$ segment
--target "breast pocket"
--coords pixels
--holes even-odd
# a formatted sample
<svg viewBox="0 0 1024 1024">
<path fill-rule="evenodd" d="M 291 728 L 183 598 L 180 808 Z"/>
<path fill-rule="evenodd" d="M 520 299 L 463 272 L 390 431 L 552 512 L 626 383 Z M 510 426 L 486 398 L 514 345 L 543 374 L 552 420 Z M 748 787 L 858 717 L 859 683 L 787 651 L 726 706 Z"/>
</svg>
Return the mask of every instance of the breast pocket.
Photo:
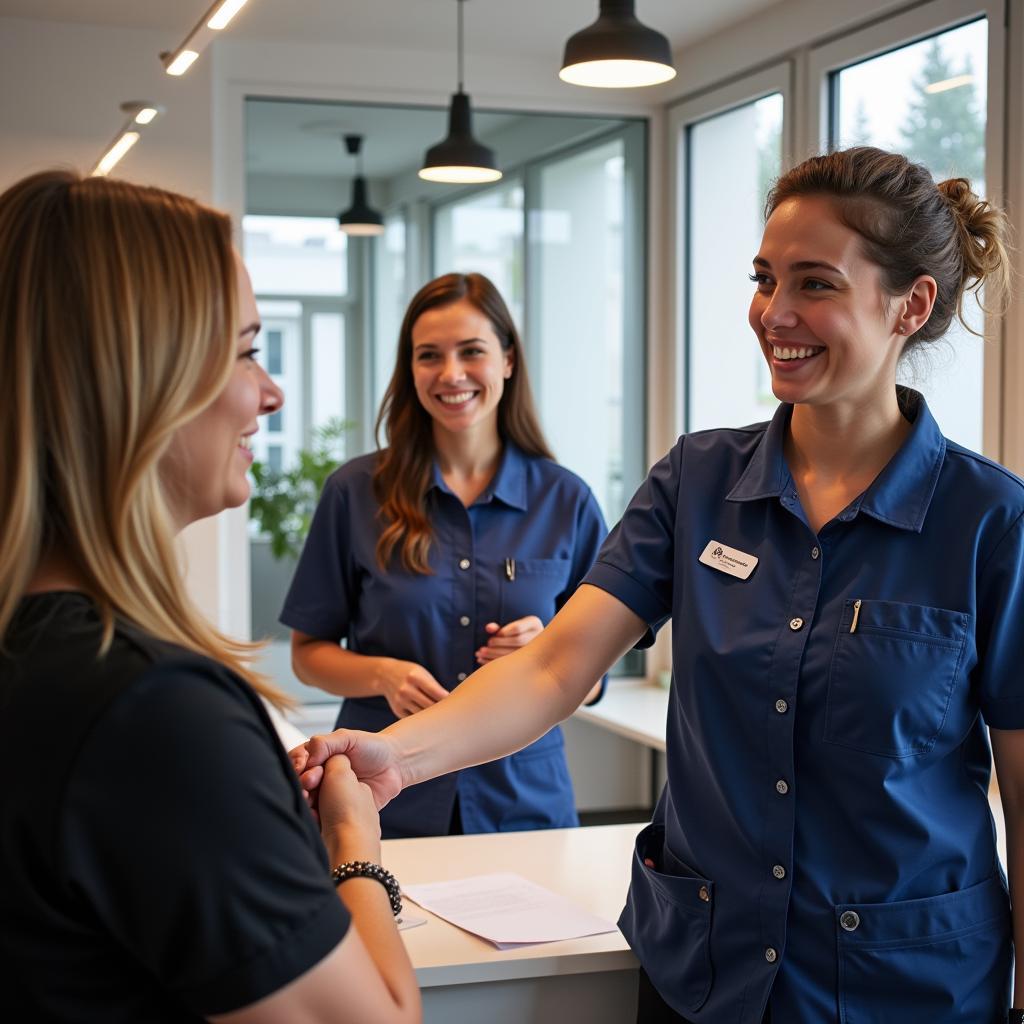
<svg viewBox="0 0 1024 1024">
<path fill-rule="evenodd" d="M 824 740 L 873 754 L 902 758 L 931 751 L 945 721 L 959 672 L 971 617 L 966 613 L 931 607 L 868 599 L 846 601 L 831 661 Z"/>
<path fill-rule="evenodd" d="M 546 625 L 556 612 L 555 601 L 567 586 L 571 564 L 569 559 L 546 559 L 532 558 L 509 560 L 503 564 L 501 575 L 500 620 L 502 624 L 530 615 L 537 615 Z"/>
</svg>

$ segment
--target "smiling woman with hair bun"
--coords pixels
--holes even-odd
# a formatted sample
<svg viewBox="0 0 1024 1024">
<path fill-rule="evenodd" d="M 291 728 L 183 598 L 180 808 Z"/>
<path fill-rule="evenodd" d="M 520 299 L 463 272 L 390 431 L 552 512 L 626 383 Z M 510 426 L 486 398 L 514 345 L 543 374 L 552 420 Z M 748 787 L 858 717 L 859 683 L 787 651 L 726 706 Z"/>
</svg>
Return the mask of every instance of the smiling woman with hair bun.
<svg viewBox="0 0 1024 1024">
<path fill-rule="evenodd" d="M 340 730 L 292 754 L 310 788 L 333 753 L 344 754 L 381 804 L 421 780 L 515 750 L 571 712 L 594 678 L 632 645 L 647 646 L 662 623 L 672 621 L 673 675 L 667 727 L 667 782 L 652 823 L 638 836 L 630 892 L 620 924 L 642 964 L 638 1021 L 761 1024 L 992 1022 L 1008 1019 L 1014 936 L 1024 946 L 1024 485 L 1008 470 L 944 437 L 921 394 L 896 384 L 897 364 L 907 350 L 940 339 L 980 285 L 995 309 L 1007 277 L 1003 215 L 957 179 L 936 185 L 925 169 L 896 154 L 860 147 L 812 158 L 783 175 L 770 193 L 764 234 L 753 264 L 749 321 L 781 403 L 771 422 L 684 435 L 651 471 L 577 592 L 534 644 L 486 668 L 441 704 L 375 735 Z M 1009 899 L 987 798 L 994 752 L 1007 824 Z M 1014 1005 L 1024 1005 L 1024 956 L 1017 954 Z"/>
</svg>

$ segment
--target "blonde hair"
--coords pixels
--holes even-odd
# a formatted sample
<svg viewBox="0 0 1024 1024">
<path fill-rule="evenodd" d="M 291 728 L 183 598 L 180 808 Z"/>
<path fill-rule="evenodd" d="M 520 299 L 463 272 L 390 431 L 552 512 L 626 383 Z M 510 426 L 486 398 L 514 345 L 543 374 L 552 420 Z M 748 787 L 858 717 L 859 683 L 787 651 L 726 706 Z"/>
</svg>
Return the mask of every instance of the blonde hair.
<svg viewBox="0 0 1024 1024">
<path fill-rule="evenodd" d="M 288 702 L 248 665 L 258 646 L 225 637 L 209 624 L 187 595 L 178 564 L 174 526 L 159 472 L 159 463 L 175 431 L 209 405 L 224 389 L 235 361 L 236 277 L 229 218 L 177 193 L 54 170 L 27 177 L 0 196 L 0 429 L 0 638 L 4 638 L 15 611 L 41 561 L 52 551 L 70 562 L 98 607 L 103 624 L 100 656 L 110 647 L 116 620 L 128 621 L 152 636 L 221 661 L 279 706 Z"/>
</svg>

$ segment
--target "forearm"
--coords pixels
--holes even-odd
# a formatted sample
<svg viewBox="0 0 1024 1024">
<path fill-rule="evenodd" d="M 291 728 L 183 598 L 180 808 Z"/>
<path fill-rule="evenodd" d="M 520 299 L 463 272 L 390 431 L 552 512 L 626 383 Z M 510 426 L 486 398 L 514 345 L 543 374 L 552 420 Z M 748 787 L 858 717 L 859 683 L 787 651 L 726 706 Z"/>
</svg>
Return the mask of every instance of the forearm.
<svg viewBox="0 0 1024 1024">
<path fill-rule="evenodd" d="M 311 639 L 292 639 L 292 666 L 296 676 L 304 683 L 341 697 L 365 697 L 382 695 L 382 679 L 384 670 L 393 659 L 365 655 L 343 649 L 334 641 Z"/>
<path fill-rule="evenodd" d="M 442 703 L 389 727 L 384 733 L 396 749 L 405 786 L 506 755 L 526 746 L 573 712 L 604 673 L 642 634 L 646 625 L 619 601 L 595 587 L 583 586 L 542 633 L 528 645 L 477 670 Z"/>
<path fill-rule="evenodd" d="M 338 895 L 348 910 L 360 938 L 397 1008 L 408 1009 L 419 1005 L 419 994 L 414 972 L 404 944 L 395 925 L 387 891 L 377 880 L 368 878 L 351 878 L 338 885 Z M 370 844 L 345 836 L 325 837 L 325 841 L 332 866 L 351 861 L 361 860 L 380 863 L 380 842 Z"/>
<path fill-rule="evenodd" d="M 1024 1007 L 1024 814 L 1020 809 L 1005 813 L 1006 825 L 1007 871 L 1012 909 L 1013 936 L 1016 955 L 1015 964 L 1012 1006 L 1017 1007 Z"/>
</svg>

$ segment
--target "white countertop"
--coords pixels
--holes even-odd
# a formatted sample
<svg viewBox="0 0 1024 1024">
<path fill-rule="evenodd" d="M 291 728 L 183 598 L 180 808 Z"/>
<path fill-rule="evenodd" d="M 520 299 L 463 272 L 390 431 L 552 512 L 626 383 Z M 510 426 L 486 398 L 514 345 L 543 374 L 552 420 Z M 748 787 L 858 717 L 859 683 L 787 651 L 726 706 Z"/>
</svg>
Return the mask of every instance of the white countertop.
<svg viewBox="0 0 1024 1024">
<path fill-rule="evenodd" d="M 665 688 L 642 682 L 624 684 L 610 684 L 602 700 L 592 707 L 580 707 L 573 716 L 656 750 L 664 752 L 666 748 L 666 724 L 669 692 Z"/>
<path fill-rule="evenodd" d="M 480 874 L 511 871 L 564 896 L 578 906 L 615 923 L 624 904 L 628 886 L 634 838 L 644 824 L 635 824 L 384 841 L 382 862 L 404 884 L 439 882 Z M 632 969 L 638 964 L 620 932 L 499 951 L 491 944 L 440 919 L 407 900 L 409 912 L 427 918 L 427 924 L 401 932 L 421 987 Z"/>
</svg>

